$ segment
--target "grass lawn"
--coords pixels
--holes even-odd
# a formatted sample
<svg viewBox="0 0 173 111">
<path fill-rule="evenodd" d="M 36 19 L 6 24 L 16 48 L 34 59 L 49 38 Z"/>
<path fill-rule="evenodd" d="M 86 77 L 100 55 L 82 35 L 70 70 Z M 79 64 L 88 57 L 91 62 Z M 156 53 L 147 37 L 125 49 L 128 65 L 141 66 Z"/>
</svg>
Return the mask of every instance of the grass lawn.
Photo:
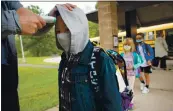
<svg viewBox="0 0 173 111">
<path fill-rule="evenodd" d="M 21 111 L 45 111 L 45 110 L 55 106 L 58 104 L 58 78 L 57 69 L 41 68 L 22 67 L 19 67 L 19 93 L 20 105 Z"/>
<path fill-rule="evenodd" d="M 56 65 L 59 63 L 52 63 L 44 62 L 43 60 L 47 58 L 51 58 L 49 57 L 26 57 L 26 64 L 35 64 L 39 65 L 37 64 L 42 65 Z M 22 58 L 18 58 L 19 65 L 20 64 L 24 63 L 22 62 Z"/>
</svg>

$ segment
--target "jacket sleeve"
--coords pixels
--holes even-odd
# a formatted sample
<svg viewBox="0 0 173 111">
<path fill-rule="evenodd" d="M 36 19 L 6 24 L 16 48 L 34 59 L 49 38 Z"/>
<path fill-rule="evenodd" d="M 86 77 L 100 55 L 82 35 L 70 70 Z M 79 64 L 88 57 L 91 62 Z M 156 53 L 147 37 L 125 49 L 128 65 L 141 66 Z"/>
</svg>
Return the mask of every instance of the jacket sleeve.
<svg viewBox="0 0 173 111">
<path fill-rule="evenodd" d="M 113 62 L 106 54 L 102 53 L 101 52 L 102 59 L 103 63 L 102 61 L 101 72 L 101 85 L 100 87 L 103 98 L 103 103 L 104 111 L 122 111 L 121 101 L 121 97 L 118 86 L 118 82 L 115 72 L 116 74 L 116 70 Z"/>
<path fill-rule="evenodd" d="M 19 22 L 19 17 L 16 12 L 16 10 L 17 10 L 22 7 L 23 7 L 21 3 L 18 1 L 5 1 L 6 3 L 10 8 L 10 10 L 2 10 L 2 17 L 1 28 L 2 28 L 1 32 L 2 36 L 1 40 L 5 38 L 6 37 L 8 36 L 6 35 L 14 34 L 14 35 L 21 31 L 21 28 Z M 48 32 L 54 25 L 55 24 L 46 24 L 46 26 L 41 29 L 37 31 L 38 32 L 32 35 L 36 36 L 40 36 Z"/>
<path fill-rule="evenodd" d="M 140 67 L 140 66 L 143 62 L 143 60 L 141 56 L 134 52 L 134 54 L 133 52 L 134 58 L 136 62 L 134 62 L 135 64 L 134 65 L 134 69 L 136 69 Z"/>
<path fill-rule="evenodd" d="M 168 46 L 164 38 L 163 41 L 163 45 L 166 51 L 168 51 Z"/>
<path fill-rule="evenodd" d="M 150 56 L 149 60 L 152 61 L 154 58 L 154 52 L 151 46 L 147 44 L 147 46 L 149 50 Z"/>
<path fill-rule="evenodd" d="M 3 7 L 4 4 L 4 6 L 5 8 L 5 4 L 9 6 L 9 10 L 3 10 L 5 9 L 1 8 L 2 9 L 1 14 L 2 12 L 1 23 L 1 33 L 2 35 L 1 40 L 7 37 L 8 35 L 13 34 L 18 34 L 16 33 L 21 31 L 21 29 L 19 23 L 19 18 L 16 12 L 16 10 L 20 8 L 21 7 L 23 7 L 20 3 L 19 1 L 2 1 L 5 3 L 1 6 Z"/>
</svg>

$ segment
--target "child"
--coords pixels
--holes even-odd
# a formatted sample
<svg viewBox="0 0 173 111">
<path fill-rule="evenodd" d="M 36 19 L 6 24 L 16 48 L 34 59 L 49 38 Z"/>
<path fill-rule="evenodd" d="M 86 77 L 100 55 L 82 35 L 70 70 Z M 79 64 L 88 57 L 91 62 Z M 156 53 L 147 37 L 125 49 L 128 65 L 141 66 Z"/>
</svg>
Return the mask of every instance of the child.
<svg viewBox="0 0 173 111">
<path fill-rule="evenodd" d="M 127 40 L 126 38 L 123 44 L 124 53 L 121 54 L 125 61 L 126 62 L 127 76 L 130 88 L 131 88 L 134 93 L 134 86 L 136 73 L 136 69 L 141 66 L 142 61 L 139 56 L 135 51 L 134 53 L 135 49 L 135 46 L 133 40 L 131 38 L 127 38 Z M 133 100 L 132 100 L 130 105 L 129 108 L 130 109 L 134 108 L 133 107 Z"/>
<path fill-rule="evenodd" d="M 96 56 L 93 52 L 94 46 L 89 40 L 89 34 L 88 21 L 86 15 L 82 10 L 77 7 L 71 11 L 68 11 L 64 6 L 56 5 L 58 11 L 55 28 L 56 34 L 56 40 L 57 48 L 63 51 L 62 58 L 59 67 L 59 75 L 58 73 L 59 79 L 59 111 L 117 111 L 122 111 L 121 98 L 118 87 L 118 82 L 115 76 L 116 69 L 113 65 L 113 61 L 106 53 L 102 52 L 98 53 L 97 57 L 99 57 L 100 62 L 96 62 Z M 95 65 L 99 66 L 98 71 L 95 70 Z M 97 74 L 100 75 L 98 79 L 96 78 Z"/>
<path fill-rule="evenodd" d="M 136 46 L 137 53 L 141 55 L 141 56 L 144 61 L 142 65 L 141 66 L 141 72 L 144 72 L 146 82 L 146 86 L 144 80 L 142 76 L 140 76 L 141 85 L 140 86 L 142 87 L 140 87 L 142 91 L 142 93 L 146 94 L 149 93 L 149 88 L 150 78 L 149 74 L 152 73 L 151 64 L 152 66 L 152 59 L 154 58 L 154 54 L 153 50 L 151 46 L 143 42 L 144 36 L 144 34 L 142 33 L 138 33 L 136 37 L 137 47 Z"/>
</svg>

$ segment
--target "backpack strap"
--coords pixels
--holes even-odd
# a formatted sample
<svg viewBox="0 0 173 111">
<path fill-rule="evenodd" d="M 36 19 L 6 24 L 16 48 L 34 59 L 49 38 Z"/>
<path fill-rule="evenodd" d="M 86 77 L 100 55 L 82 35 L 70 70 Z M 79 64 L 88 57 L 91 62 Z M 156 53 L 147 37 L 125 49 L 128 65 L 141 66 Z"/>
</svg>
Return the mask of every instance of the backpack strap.
<svg viewBox="0 0 173 111">
<path fill-rule="evenodd" d="M 102 97 L 100 91 L 100 85 L 99 87 L 100 80 L 99 82 L 100 78 L 99 80 L 100 76 L 99 75 L 100 71 L 99 69 L 100 65 L 97 64 L 100 64 L 102 62 L 100 58 L 100 53 L 104 50 L 98 47 L 94 47 L 93 52 L 91 58 L 91 60 L 89 66 L 90 71 L 89 74 L 89 78 L 91 85 L 91 86 L 94 96 L 96 107 L 96 111 L 103 111 L 103 109 L 100 109 L 102 108 L 98 106 L 102 105 L 102 101 L 100 101 Z"/>
<path fill-rule="evenodd" d="M 111 58 L 114 62 L 114 63 L 118 68 L 123 70 L 124 72 L 124 77 L 123 77 L 126 87 L 129 86 L 128 80 L 127 77 L 127 73 L 125 61 L 121 55 L 117 52 L 113 50 L 108 50 L 107 53 Z M 117 62 L 119 61 L 120 59 L 124 64 L 124 66 L 123 67 L 119 67 Z"/>
<path fill-rule="evenodd" d="M 126 85 L 126 87 L 129 86 L 128 79 L 127 78 L 127 74 L 126 65 L 125 61 L 121 55 L 117 55 L 120 57 L 118 58 L 121 58 L 124 64 L 123 71 L 124 69 L 124 73 L 125 77 L 124 75 L 124 81 Z"/>
</svg>

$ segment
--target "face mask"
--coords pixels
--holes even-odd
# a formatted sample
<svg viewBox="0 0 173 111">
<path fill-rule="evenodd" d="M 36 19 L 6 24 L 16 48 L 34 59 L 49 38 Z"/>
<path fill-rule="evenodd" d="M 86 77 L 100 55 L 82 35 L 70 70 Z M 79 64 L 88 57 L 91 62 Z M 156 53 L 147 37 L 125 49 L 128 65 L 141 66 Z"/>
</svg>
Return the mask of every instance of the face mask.
<svg viewBox="0 0 173 111">
<path fill-rule="evenodd" d="M 129 51 L 131 48 L 131 46 L 125 45 L 124 46 L 124 50 Z"/>
<path fill-rule="evenodd" d="M 63 33 L 57 34 L 58 45 L 59 44 L 60 44 L 64 51 L 67 52 L 69 51 L 70 47 L 71 40 L 71 36 L 70 32 L 65 32 L 67 33 Z"/>
<path fill-rule="evenodd" d="M 139 39 L 141 40 L 136 40 L 137 43 L 139 43 L 143 42 L 143 39 Z"/>
</svg>

